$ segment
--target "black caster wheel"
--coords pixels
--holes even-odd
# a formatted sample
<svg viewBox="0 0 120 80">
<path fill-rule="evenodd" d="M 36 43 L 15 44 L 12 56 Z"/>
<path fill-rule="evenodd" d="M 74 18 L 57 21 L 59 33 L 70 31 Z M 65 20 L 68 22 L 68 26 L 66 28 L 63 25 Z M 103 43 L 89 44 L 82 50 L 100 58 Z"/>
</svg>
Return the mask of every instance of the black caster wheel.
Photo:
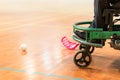
<svg viewBox="0 0 120 80">
<path fill-rule="evenodd" d="M 92 54 L 95 48 L 94 46 L 88 46 L 90 47 L 89 52 L 91 54 Z M 85 49 L 86 47 L 86 45 L 83 45 L 83 44 L 79 46 L 80 51 L 81 49 Z"/>
<path fill-rule="evenodd" d="M 91 54 L 87 53 L 85 52 L 87 51 L 79 51 L 75 54 L 74 59 L 74 61 L 75 65 L 76 65 L 81 68 L 87 67 L 91 62 L 92 60 Z"/>
</svg>

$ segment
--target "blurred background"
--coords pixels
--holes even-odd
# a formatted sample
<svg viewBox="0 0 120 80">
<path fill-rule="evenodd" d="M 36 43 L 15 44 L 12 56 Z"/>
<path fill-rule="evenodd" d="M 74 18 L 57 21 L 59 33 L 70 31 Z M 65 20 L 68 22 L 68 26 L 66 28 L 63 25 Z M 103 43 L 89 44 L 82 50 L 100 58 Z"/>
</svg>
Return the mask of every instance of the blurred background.
<svg viewBox="0 0 120 80">
<path fill-rule="evenodd" d="M 81 14 L 79 13 L 83 14 L 87 14 L 90 13 L 90 15 L 93 11 L 93 0 L 75 0 L 77 1 L 73 0 L 0 0 L 0 12 L 29 12 L 38 11 L 53 12 L 68 13 L 77 14 Z"/>
</svg>

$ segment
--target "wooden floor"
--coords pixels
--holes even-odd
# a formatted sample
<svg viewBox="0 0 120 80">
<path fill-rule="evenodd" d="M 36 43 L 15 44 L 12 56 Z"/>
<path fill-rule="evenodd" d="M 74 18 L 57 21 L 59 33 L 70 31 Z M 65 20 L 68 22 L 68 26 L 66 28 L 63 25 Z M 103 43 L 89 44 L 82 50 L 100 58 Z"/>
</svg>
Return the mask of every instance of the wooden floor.
<svg viewBox="0 0 120 80">
<path fill-rule="evenodd" d="M 72 35 L 72 25 L 76 22 L 81 21 L 86 19 L 89 20 L 91 19 L 90 15 L 81 15 L 70 14 L 55 12 L 43 12 L 37 11 L 39 12 L 34 12 L 30 13 L 26 12 L 19 13 L 19 12 L 14 13 L 5 12 L 1 12 L 0 15 L 0 80 L 52 80 L 120 80 L 120 51 L 110 48 L 107 42 L 105 47 L 101 49 L 95 49 L 95 50 L 92 56 L 93 60 L 91 64 L 88 68 L 82 69 L 79 68 L 74 64 L 73 59 L 75 52 L 79 49 L 73 50 L 69 50 L 64 47 L 61 43 L 60 41 L 63 36 L 67 36 L 69 40 L 73 41 L 71 37 Z M 27 46 L 27 53 L 23 53 L 20 49 L 20 44 L 26 44 Z"/>
</svg>

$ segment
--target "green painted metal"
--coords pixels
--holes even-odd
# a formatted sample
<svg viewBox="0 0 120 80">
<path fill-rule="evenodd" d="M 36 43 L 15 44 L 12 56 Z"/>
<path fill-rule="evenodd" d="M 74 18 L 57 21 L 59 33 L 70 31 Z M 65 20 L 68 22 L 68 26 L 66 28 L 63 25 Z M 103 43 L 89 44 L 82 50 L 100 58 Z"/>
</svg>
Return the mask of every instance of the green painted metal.
<svg viewBox="0 0 120 80">
<path fill-rule="evenodd" d="M 87 31 L 103 31 L 103 29 L 101 28 L 90 28 L 78 26 L 74 26 L 73 25 L 74 29 Z"/>
<path fill-rule="evenodd" d="M 72 37 L 74 40 L 83 44 L 90 45 L 96 47 L 102 47 L 102 44 L 92 43 L 82 39 L 77 37 L 74 35 Z"/>
<path fill-rule="evenodd" d="M 73 29 L 81 30 L 88 31 L 103 31 L 103 29 L 101 28 L 88 28 L 83 26 L 84 25 L 89 24 L 89 25 L 93 22 L 89 21 L 85 21 L 87 22 L 79 22 L 73 25 Z M 82 26 L 80 26 L 81 24 Z"/>
<path fill-rule="evenodd" d="M 117 36 L 120 36 L 120 31 L 104 31 L 100 32 L 94 31 L 96 32 L 90 32 L 89 40 L 90 38 L 90 40 L 95 39 L 110 39 L 112 35 L 113 36 L 115 34 L 117 34 Z"/>
<path fill-rule="evenodd" d="M 82 25 L 89 24 L 89 25 L 93 22 L 89 21 L 85 21 L 87 22 L 79 22 L 74 25 L 73 26 L 73 31 L 74 33 L 77 29 L 79 31 L 80 30 L 84 31 L 86 34 L 86 39 L 84 40 L 79 38 L 74 35 L 73 34 L 73 39 L 76 41 L 84 44 L 93 46 L 98 47 L 102 47 L 102 44 L 91 43 L 90 41 L 92 40 L 99 39 L 110 39 L 112 35 L 113 36 L 115 34 L 119 36 L 120 36 L 120 31 L 103 31 L 103 29 L 101 28 L 89 28 Z"/>
</svg>

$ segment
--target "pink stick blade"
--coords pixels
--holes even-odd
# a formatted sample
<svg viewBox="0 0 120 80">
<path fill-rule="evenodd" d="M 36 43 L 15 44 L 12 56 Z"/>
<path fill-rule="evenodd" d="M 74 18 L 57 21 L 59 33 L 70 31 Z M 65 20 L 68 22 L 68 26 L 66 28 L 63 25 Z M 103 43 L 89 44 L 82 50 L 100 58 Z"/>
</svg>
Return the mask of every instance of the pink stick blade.
<svg viewBox="0 0 120 80">
<path fill-rule="evenodd" d="M 80 44 L 74 43 L 72 42 L 67 39 L 68 38 L 64 36 L 61 40 L 62 44 L 67 48 L 71 50 L 73 50 Z"/>
</svg>

